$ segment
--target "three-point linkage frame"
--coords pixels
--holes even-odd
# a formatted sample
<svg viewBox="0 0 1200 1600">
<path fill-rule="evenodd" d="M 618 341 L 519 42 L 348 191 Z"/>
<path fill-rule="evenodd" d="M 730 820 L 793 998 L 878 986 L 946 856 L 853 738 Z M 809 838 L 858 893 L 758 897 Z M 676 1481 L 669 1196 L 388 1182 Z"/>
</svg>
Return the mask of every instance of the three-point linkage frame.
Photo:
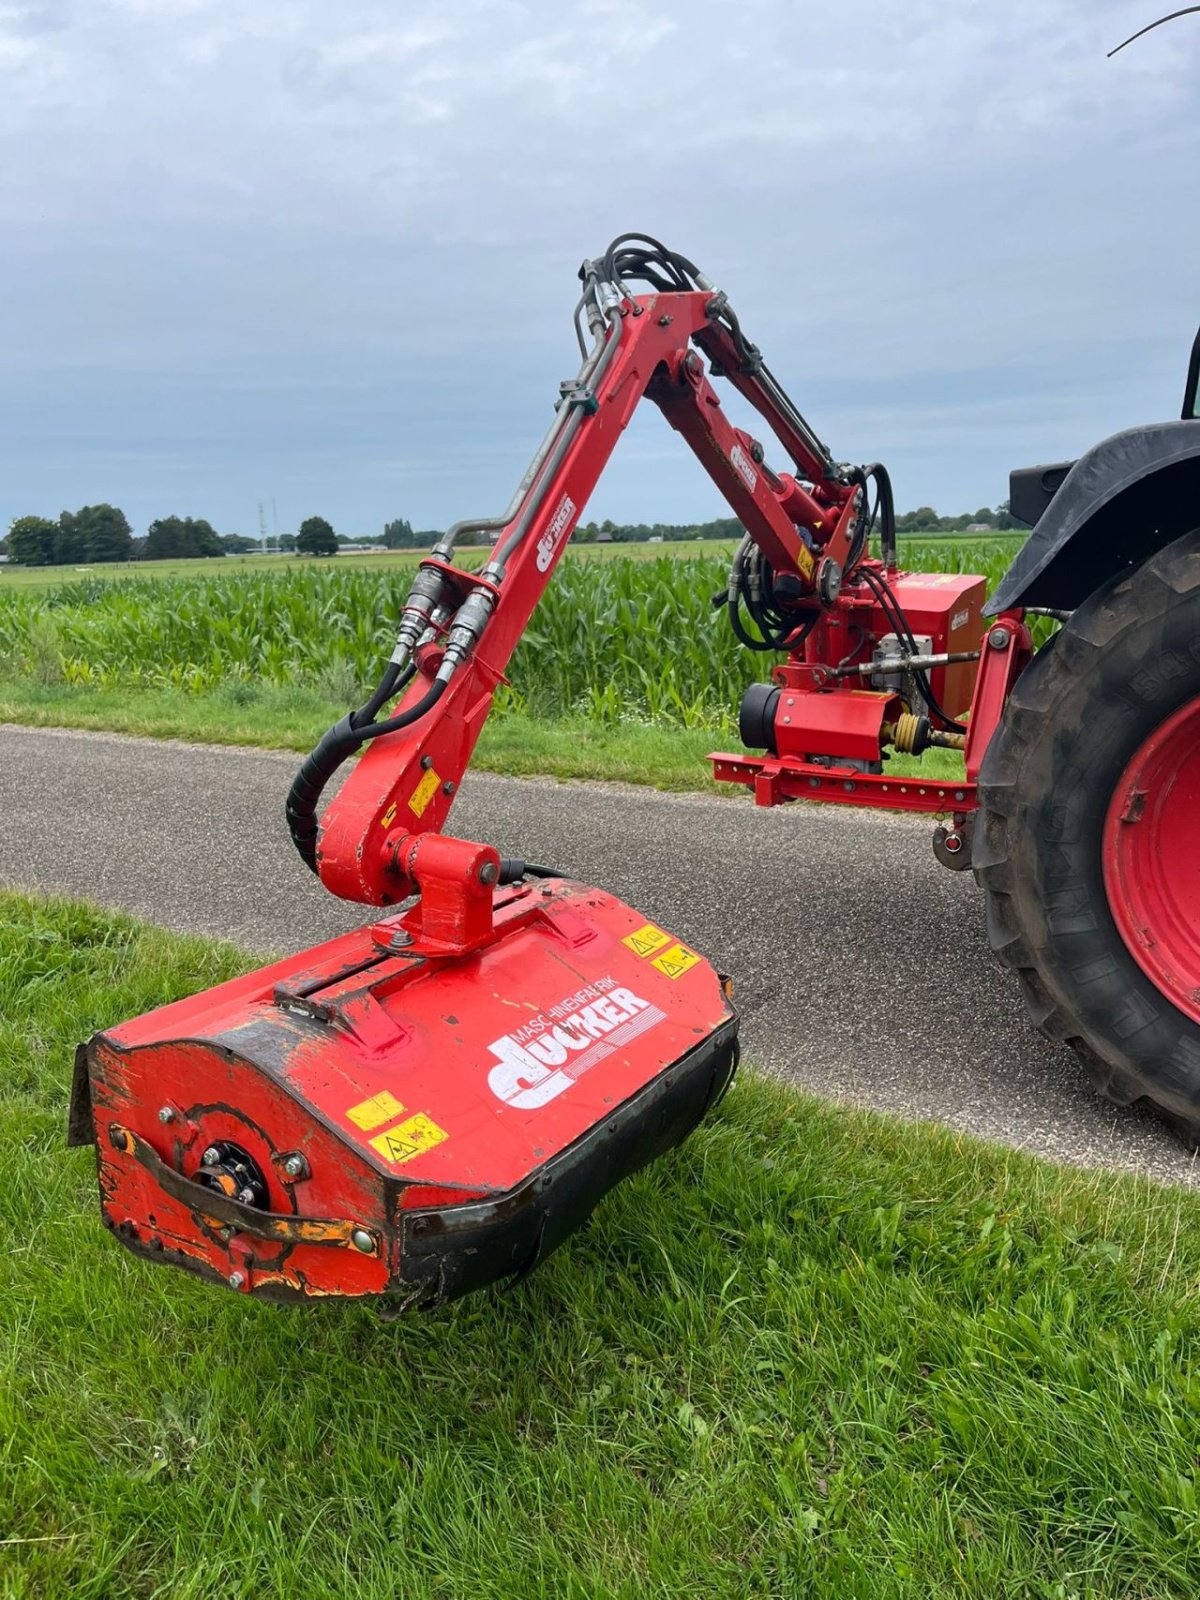
<svg viewBox="0 0 1200 1600">
<path fill-rule="evenodd" d="M 563 383 L 553 423 L 503 515 L 456 523 L 421 563 L 401 615 L 394 653 L 371 700 L 330 729 L 303 765 L 288 798 L 287 815 L 295 846 L 333 894 L 385 906 L 478 869 L 478 848 L 439 836 L 499 682 L 598 479 L 641 397 L 652 400 L 692 449 L 746 530 L 722 603 L 745 646 L 788 656 L 742 705 L 743 736 L 767 754 L 714 757 L 716 777 L 753 786 L 763 805 L 800 795 L 966 816 L 973 807 L 976 730 L 955 721 L 983 686 L 984 666 L 996 715 L 1029 650 L 1029 637 L 1019 613 L 998 617 L 983 649 L 982 580 L 922 580 L 917 633 L 905 613 L 904 575 L 897 573 L 890 483 L 882 466 L 839 463 L 793 404 L 743 331 L 727 297 L 686 258 L 649 239 L 627 234 L 581 268 L 583 291 L 574 314 L 583 360 L 576 378 Z M 932 742 L 967 748 L 967 773 L 960 784 L 903 784 L 882 774 L 883 746 L 918 752 Z M 791 462 L 791 471 L 772 471 L 760 441 L 729 421 L 712 378 L 724 377 L 760 415 Z M 476 572 L 454 563 L 457 538 L 494 534 L 492 555 Z M 318 824 L 320 793 L 338 766 L 362 745 L 366 750 Z M 442 929 L 454 943 L 464 904 L 456 893 Z M 489 877 L 475 891 L 480 916 L 490 911 Z M 870 555 L 871 527 L 879 521 L 880 559 Z"/>
</svg>

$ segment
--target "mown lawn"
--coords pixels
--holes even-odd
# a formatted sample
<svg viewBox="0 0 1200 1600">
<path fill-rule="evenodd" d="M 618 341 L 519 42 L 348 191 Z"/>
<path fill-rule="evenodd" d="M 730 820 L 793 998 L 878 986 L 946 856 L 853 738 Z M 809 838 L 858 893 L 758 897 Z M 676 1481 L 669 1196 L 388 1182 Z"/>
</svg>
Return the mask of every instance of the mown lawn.
<svg viewBox="0 0 1200 1600">
<path fill-rule="evenodd" d="M 513 1294 L 480 1296 L 433 1316 L 385 1327 L 363 1306 L 271 1309 L 134 1260 L 100 1229 L 90 1155 L 61 1146 L 72 1046 L 89 1030 L 233 974 L 245 959 L 230 947 L 167 935 L 93 908 L 0 894 L 0 1595 L 41 1600 L 357 1597 L 858 1597 L 1192 1598 L 1200 1585 L 1200 1385 L 1194 1371 L 1200 1322 L 1200 1197 L 1094 1172 L 1066 1171 L 952 1135 L 832 1108 L 745 1074 L 711 1122 L 683 1149 L 606 1200 L 591 1225 Z"/>
</svg>

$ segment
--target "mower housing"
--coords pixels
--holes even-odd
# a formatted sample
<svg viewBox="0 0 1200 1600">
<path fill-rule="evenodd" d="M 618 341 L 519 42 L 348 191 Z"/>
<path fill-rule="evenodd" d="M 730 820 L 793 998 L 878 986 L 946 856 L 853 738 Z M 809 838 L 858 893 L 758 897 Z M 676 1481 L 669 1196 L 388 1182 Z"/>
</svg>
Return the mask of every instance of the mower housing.
<svg viewBox="0 0 1200 1600">
<path fill-rule="evenodd" d="M 619 1180 L 684 1139 L 724 1091 L 736 1067 L 738 1022 L 720 979 L 700 956 L 609 893 L 553 878 L 495 888 L 491 936 L 465 958 L 422 952 L 412 912 L 394 916 L 94 1036 L 77 1054 L 70 1123 L 71 1143 L 96 1142 L 103 1222 L 133 1251 L 268 1300 L 381 1295 L 394 1309 L 433 1305 L 531 1268 L 559 1244 Z"/>
</svg>

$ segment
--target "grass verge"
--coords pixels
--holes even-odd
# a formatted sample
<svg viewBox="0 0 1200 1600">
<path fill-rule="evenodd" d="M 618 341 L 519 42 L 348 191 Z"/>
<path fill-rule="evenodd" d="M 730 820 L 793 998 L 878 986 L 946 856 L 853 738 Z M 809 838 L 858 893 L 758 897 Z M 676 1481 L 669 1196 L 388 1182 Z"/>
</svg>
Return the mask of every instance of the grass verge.
<svg viewBox="0 0 1200 1600">
<path fill-rule="evenodd" d="M 200 694 L 168 689 L 106 691 L 0 679 L 0 722 L 101 731 L 198 742 L 308 751 L 327 728 L 345 714 L 346 707 L 307 689 L 256 686 L 249 704 L 234 690 Z M 703 730 L 685 730 L 640 723 L 603 725 L 582 717 L 539 720 L 522 713 L 494 713 L 487 723 L 471 763 L 476 768 L 514 775 L 643 783 L 670 790 L 728 791 L 730 786 L 714 784 L 705 756 L 730 736 Z"/>
<path fill-rule="evenodd" d="M 236 689 L 201 694 L 169 689 L 100 690 L 0 679 L 0 722 L 101 731 L 186 741 L 308 751 L 331 724 L 343 715 L 346 707 L 307 689 L 255 686 L 250 703 Z M 708 752 L 741 748 L 735 733 L 631 722 L 608 725 L 583 717 L 542 720 L 525 714 L 496 712 L 489 718 L 471 762 L 475 768 L 517 776 L 544 776 L 565 780 L 608 780 L 645 784 L 667 790 L 729 795 L 743 792 L 734 786 L 712 781 Z M 919 760 L 895 757 L 888 765 L 893 774 L 918 773 L 933 779 L 961 776 L 961 759 L 949 752 L 931 751 Z"/>
<path fill-rule="evenodd" d="M 263 1307 L 134 1260 L 100 1230 L 90 1157 L 61 1148 L 71 1048 L 88 1031 L 233 974 L 246 959 L 230 947 L 170 935 L 86 906 L 0 894 L 0 1583 L 5 1597 L 365 1597 L 794 1597 L 1133 1597 L 1190 1600 L 1200 1584 L 1200 1381 L 1193 1374 L 1200 1326 L 1200 1197 L 1126 1178 L 1063 1170 L 944 1133 L 833 1108 L 746 1076 L 689 1145 L 610 1196 L 587 1228 L 514 1294 L 478 1296 L 431 1317 L 383 1327 L 365 1307 L 330 1304 L 302 1312 Z"/>
</svg>

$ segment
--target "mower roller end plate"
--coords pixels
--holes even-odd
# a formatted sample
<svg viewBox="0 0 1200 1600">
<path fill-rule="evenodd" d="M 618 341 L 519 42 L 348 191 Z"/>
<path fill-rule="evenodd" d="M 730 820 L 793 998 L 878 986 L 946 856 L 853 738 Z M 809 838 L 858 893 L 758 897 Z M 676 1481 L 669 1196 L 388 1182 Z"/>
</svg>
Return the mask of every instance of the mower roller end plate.
<svg viewBox="0 0 1200 1600">
<path fill-rule="evenodd" d="M 264 1299 L 382 1295 L 390 1307 L 431 1306 L 534 1266 L 575 1229 L 614 1184 L 683 1139 L 719 1098 L 735 1071 L 737 1020 L 721 981 L 703 958 L 611 895 L 560 878 L 496 888 L 489 941 L 471 954 L 451 959 L 421 947 L 413 913 L 397 915 L 97 1035 L 78 1051 L 71 1109 L 71 1143 L 96 1143 L 103 1221 L 128 1247 L 149 1260 L 171 1263 Z"/>
</svg>

